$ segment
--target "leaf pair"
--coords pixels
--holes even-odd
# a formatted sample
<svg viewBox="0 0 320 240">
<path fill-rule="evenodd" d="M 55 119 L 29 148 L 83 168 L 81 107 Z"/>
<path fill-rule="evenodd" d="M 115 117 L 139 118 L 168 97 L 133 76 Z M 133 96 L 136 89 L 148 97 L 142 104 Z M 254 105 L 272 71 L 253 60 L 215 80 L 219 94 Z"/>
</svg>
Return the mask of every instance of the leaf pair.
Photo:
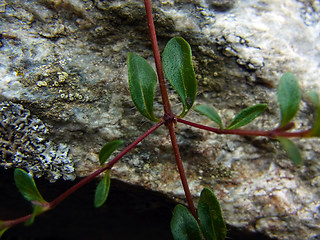
<svg viewBox="0 0 320 240">
<path fill-rule="evenodd" d="M 283 127 L 290 123 L 290 121 L 294 118 L 298 111 L 301 100 L 301 94 L 298 82 L 295 76 L 291 73 L 284 73 L 281 78 L 279 85 L 277 95 L 278 93 L 278 103 L 280 110 L 280 121 L 279 128 Z M 310 137 L 320 137 L 320 102 L 319 97 L 317 93 L 313 91 L 309 92 L 309 97 L 314 106 L 315 110 L 313 127 L 310 132 Z"/>
<path fill-rule="evenodd" d="M 280 79 L 280 81 L 277 93 L 278 99 L 278 103 L 280 110 L 280 121 L 279 128 L 286 127 L 284 126 L 288 125 L 298 112 L 301 99 L 301 95 L 299 86 L 298 82 L 296 78 L 293 74 L 288 72 L 289 73 L 284 73 Z M 301 154 L 297 146 L 290 140 L 286 138 L 278 137 L 278 139 L 282 147 L 295 165 L 298 165 L 302 163 L 302 159 Z"/>
<path fill-rule="evenodd" d="M 216 197 L 213 192 L 206 188 L 204 188 L 201 193 L 198 205 L 198 214 L 201 226 L 199 226 L 196 220 L 192 215 L 188 209 L 182 205 L 177 205 L 174 210 L 173 215 L 171 222 L 171 229 L 173 236 L 175 240 L 203 240 L 202 236 L 207 240 L 224 240 L 226 236 L 226 226 L 222 216 L 222 213 L 220 205 Z"/>
<path fill-rule="evenodd" d="M 280 108 L 280 123 L 279 127 L 282 127 L 288 124 L 295 116 L 298 111 L 301 100 L 301 94 L 298 82 L 295 76 L 291 73 L 284 73 L 281 78 L 278 89 L 278 104 Z M 309 97 L 314 106 L 315 110 L 314 119 L 314 123 L 310 135 L 311 136 L 320 137 L 320 102 L 319 97 L 317 93 L 313 91 L 309 92 Z"/>
<path fill-rule="evenodd" d="M 280 123 L 280 127 L 284 126 L 289 123 L 296 114 L 299 109 L 299 105 L 301 100 L 301 95 L 297 80 L 292 73 L 286 73 L 281 77 L 278 92 L 278 102 L 280 109 L 281 118 Z M 320 102 L 318 94 L 313 91 L 309 93 L 309 97 L 314 106 L 315 111 L 314 116 L 313 125 L 309 133 L 308 137 L 320 137 Z M 299 150 L 296 146 L 291 140 L 282 138 L 278 138 L 282 146 L 287 153 L 291 160 L 297 165 L 302 163 L 302 159 Z"/>
<path fill-rule="evenodd" d="M 25 199 L 31 202 L 33 206 L 33 210 L 32 217 L 28 220 L 26 221 L 26 225 L 31 225 L 34 221 L 35 217 L 39 215 L 44 212 L 49 210 L 48 202 L 44 200 L 44 199 L 38 190 L 35 183 L 33 178 L 25 171 L 21 169 L 15 169 L 14 173 L 14 177 L 15 183 L 18 189 Z"/>
<path fill-rule="evenodd" d="M 254 120 L 257 117 L 266 109 L 267 105 L 265 104 L 258 104 L 244 109 L 237 114 L 231 122 L 226 128 L 227 129 L 236 129 L 248 124 Z M 194 110 L 207 117 L 219 125 L 220 129 L 222 129 L 223 125 L 221 119 L 219 115 L 212 107 L 205 105 L 199 105 L 195 106 Z"/>
<path fill-rule="evenodd" d="M 311 100 L 313 104 L 315 109 L 313 126 L 310 131 L 308 136 L 311 137 L 320 137 L 320 102 L 318 94 L 316 92 L 312 91 L 309 95 L 310 99 Z M 300 165 L 302 162 L 302 157 L 300 152 L 298 148 L 291 140 L 284 138 L 282 138 L 278 137 L 279 142 L 280 142 L 282 147 L 286 152 L 288 156 L 293 162 L 296 165 Z"/>
<path fill-rule="evenodd" d="M 108 196 L 110 188 L 111 182 L 110 176 L 110 172 L 111 171 L 107 170 L 104 176 L 100 181 L 96 188 L 94 202 L 94 206 L 97 208 L 102 206 L 105 202 Z M 99 162 L 101 166 L 102 166 L 114 151 L 123 144 L 123 140 L 115 140 L 108 143 L 103 146 L 99 153 Z"/>
<path fill-rule="evenodd" d="M 192 106 L 196 96 L 196 81 L 192 63 L 192 57 L 190 45 L 181 37 L 177 37 L 170 40 L 167 44 L 163 52 L 162 57 L 163 68 L 165 75 L 169 82 L 178 94 L 183 105 L 183 109 L 180 117 L 185 116 Z M 159 121 L 159 119 L 154 116 L 153 107 L 155 89 L 157 80 L 157 76 L 155 72 L 148 62 L 145 59 L 134 53 L 129 53 L 127 61 L 128 66 L 129 86 L 133 102 L 142 115 L 153 121 Z"/>
<path fill-rule="evenodd" d="M 31 225 L 34 221 L 35 217 L 50 209 L 48 202 L 44 200 L 37 188 L 33 178 L 25 171 L 21 169 L 15 169 L 14 173 L 14 177 L 15 183 L 18 189 L 25 199 L 31 202 L 33 206 L 33 210 L 31 218 L 26 221 L 26 225 Z M 110 186 L 110 176 L 108 170 L 104 177 L 100 182 L 97 187 L 95 195 L 95 200 L 94 202 L 96 207 L 102 206 L 106 200 L 109 192 Z M 123 141 L 117 140 L 109 143 L 104 146 L 101 150 L 99 154 L 99 161 L 102 166 L 112 153 L 114 151 L 123 143 Z M 1 220 L 0 222 L 0 237 L 8 229 L 1 226 Z"/>
<path fill-rule="evenodd" d="M 283 127 L 289 123 L 297 113 L 301 99 L 301 95 L 298 83 L 296 77 L 291 73 L 284 73 L 280 80 L 280 83 L 278 89 L 278 104 L 280 108 L 280 123 L 279 128 Z M 228 125 L 226 129 L 235 129 L 244 126 L 252 121 L 263 112 L 267 108 L 266 104 L 258 104 L 251 107 L 246 108 L 236 115 L 232 122 Z M 221 129 L 222 127 L 221 120 L 217 112 L 213 108 L 203 105 L 199 105 L 195 107 L 196 111 L 206 116 L 218 124 Z"/>
<path fill-rule="evenodd" d="M 301 100 L 301 95 L 297 79 L 295 77 L 292 73 L 286 73 L 281 77 L 277 93 L 278 97 L 278 103 L 280 110 L 280 120 L 279 129 L 287 126 L 294 117 L 299 109 L 299 105 Z M 226 129 L 235 129 L 243 126 L 251 122 L 265 110 L 267 104 L 258 104 L 251 107 L 246 108 L 236 115 L 232 122 L 228 125 Z M 291 160 L 297 165 L 301 163 L 302 159 L 299 150 L 292 141 L 286 138 L 282 138 L 278 137 L 279 141 Z M 197 105 L 194 109 L 198 112 L 206 116 L 213 121 L 218 124 L 221 129 L 222 127 L 221 120 L 217 112 L 212 108 L 208 106 L 202 105 Z M 311 132 L 314 136 L 320 132 L 320 123 L 317 124 L 317 120 L 319 122 L 320 111 L 320 107 L 317 107 L 316 118 L 315 124 Z M 312 99 L 317 99 L 317 96 L 312 95 L 315 97 Z M 320 104 L 316 104 L 314 105 L 319 106 Z"/>
</svg>

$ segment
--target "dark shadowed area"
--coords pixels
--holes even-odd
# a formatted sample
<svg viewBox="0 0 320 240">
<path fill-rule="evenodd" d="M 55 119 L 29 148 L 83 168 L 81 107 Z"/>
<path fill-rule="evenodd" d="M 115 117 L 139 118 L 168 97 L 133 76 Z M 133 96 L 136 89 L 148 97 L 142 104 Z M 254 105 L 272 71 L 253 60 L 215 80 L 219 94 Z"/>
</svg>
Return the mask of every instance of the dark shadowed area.
<svg viewBox="0 0 320 240">
<path fill-rule="evenodd" d="M 22 224 L 7 231 L 1 239 L 6 240 L 45 240 L 50 239 L 61 240 L 66 239 L 71 240 L 92 239 L 96 240 L 105 239 L 115 240 L 132 239 L 137 239 L 144 240 L 150 239 L 157 240 L 172 239 L 170 228 L 170 221 L 172 212 L 176 202 L 159 193 L 135 186 L 127 184 L 117 180 L 112 180 L 110 194 L 106 203 L 103 207 L 96 209 L 93 204 L 94 194 L 94 189 L 98 182 L 93 182 L 81 189 L 54 209 L 37 218 L 32 226 L 26 227 Z M 13 181 L 13 171 L 5 171 L 1 168 L 0 173 L 0 219 L 10 219 L 30 213 L 31 209 L 27 201 L 25 201 L 16 188 Z M 37 186 L 46 200 L 51 200 L 57 196 L 73 184 L 72 182 L 67 182 L 59 181 L 53 184 L 40 179 L 36 179 Z M 240 240 L 244 239 L 249 240 L 270 240 L 262 234 L 254 234 L 237 229 L 228 226 L 228 235 L 229 239 Z"/>
</svg>

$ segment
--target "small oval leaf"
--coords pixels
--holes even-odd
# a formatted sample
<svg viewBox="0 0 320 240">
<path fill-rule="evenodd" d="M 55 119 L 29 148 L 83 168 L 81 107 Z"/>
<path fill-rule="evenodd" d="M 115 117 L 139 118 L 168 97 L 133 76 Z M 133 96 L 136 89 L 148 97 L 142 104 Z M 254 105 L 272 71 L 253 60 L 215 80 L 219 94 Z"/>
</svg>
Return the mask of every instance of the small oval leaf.
<svg viewBox="0 0 320 240">
<path fill-rule="evenodd" d="M 97 208 L 103 205 L 105 202 L 108 196 L 110 188 L 111 181 L 109 171 L 106 171 L 106 172 L 105 176 L 101 180 L 98 185 L 96 189 L 94 201 L 94 206 Z"/>
<path fill-rule="evenodd" d="M 99 153 L 99 159 L 100 165 L 103 165 L 113 152 L 124 143 L 123 142 L 122 140 L 115 140 L 108 143 L 103 146 Z"/>
<path fill-rule="evenodd" d="M 258 104 L 244 109 L 239 113 L 235 116 L 231 123 L 228 125 L 227 129 L 235 129 L 243 126 L 246 125 L 252 121 L 257 117 L 266 109 L 267 105 L 265 104 Z"/>
<path fill-rule="evenodd" d="M 223 127 L 221 119 L 218 113 L 211 107 L 207 105 L 198 105 L 194 107 L 194 110 L 207 117 L 219 125 L 220 129 L 224 128 Z"/>
<path fill-rule="evenodd" d="M 292 73 L 284 73 L 281 78 L 278 89 L 278 104 L 280 108 L 280 127 L 284 126 L 292 120 L 296 114 L 299 108 L 299 106 L 301 99 L 301 95 L 297 79 L 296 78 Z"/>
<path fill-rule="evenodd" d="M 196 220 L 186 207 L 182 205 L 178 204 L 174 209 L 173 216 L 170 223 L 172 235 L 175 240 L 202 240 L 200 229 L 200 228 Z"/>
<path fill-rule="evenodd" d="M 320 137 L 320 100 L 319 95 L 315 92 L 313 91 L 309 93 L 309 96 L 314 106 L 314 113 L 313 122 L 313 126 L 310 132 L 310 137 Z"/>
<path fill-rule="evenodd" d="M 167 79 L 172 86 L 178 94 L 183 105 L 183 110 L 179 117 L 185 116 L 192 106 L 195 100 L 196 94 L 196 89 L 197 85 L 194 71 L 192 61 L 192 55 L 190 46 L 183 38 L 179 37 L 175 37 L 170 40 L 167 44 L 163 52 L 162 56 L 162 60 L 164 72 Z"/>
<path fill-rule="evenodd" d="M 14 177 L 15 183 L 18 189 L 24 197 L 27 200 L 32 202 L 47 203 L 43 198 L 37 188 L 33 178 L 25 171 L 21 169 L 15 169 L 14 173 Z"/>
<path fill-rule="evenodd" d="M 212 191 L 206 188 L 204 188 L 201 193 L 198 205 L 198 213 L 200 222 L 202 229 L 203 234 L 207 240 L 224 240 L 226 237 L 226 232 L 227 232 L 225 223 L 222 214 L 221 208 L 218 200 Z"/>
<path fill-rule="evenodd" d="M 284 149 L 288 156 L 292 161 L 295 165 L 299 165 L 302 163 L 302 159 L 301 154 L 299 150 L 295 144 L 290 140 L 286 138 L 277 137 L 279 138 L 277 138 L 281 144 L 282 148 Z"/>
<path fill-rule="evenodd" d="M 157 81 L 157 76 L 155 72 L 149 63 L 145 59 L 134 53 L 129 53 L 127 61 L 128 68 L 129 86 L 132 99 L 135 105 L 141 114 L 149 119 L 153 121 L 160 121 L 154 115 L 153 110 L 153 106 L 155 89 Z"/>
</svg>

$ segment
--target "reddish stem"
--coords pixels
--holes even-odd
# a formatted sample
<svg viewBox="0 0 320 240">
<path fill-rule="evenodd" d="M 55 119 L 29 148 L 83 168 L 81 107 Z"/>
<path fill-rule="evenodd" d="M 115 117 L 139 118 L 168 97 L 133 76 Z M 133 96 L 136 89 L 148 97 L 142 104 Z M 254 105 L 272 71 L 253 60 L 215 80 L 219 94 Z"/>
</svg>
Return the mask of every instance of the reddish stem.
<svg viewBox="0 0 320 240">
<path fill-rule="evenodd" d="M 193 202 L 192 197 L 188 184 L 186 176 L 181 158 L 180 154 L 179 149 L 176 138 L 174 126 L 174 122 L 171 122 L 167 125 L 169 130 L 172 146 L 173 148 L 176 161 L 176 162 L 180 176 L 181 181 L 183 186 L 186 198 L 190 211 L 197 221 L 198 221 L 198 218 L 196 210 Z"/>
<path fill-rule="evenodd" d="M 159 127 L 164 124 L 164 121 L 161 121 L 148 130 L 147 132 L 142 135 L 132 143 L 128 146 L 113 159 L 104 166 L 85 178 L 75 185 L 63 193 L 50 203 L 50 208 L 53 208 L 62 201 L 74 192 L 89 182 L 101 173 L 108 169 L 111 169 L 115 163 L 119 161 L 125 154 L 133 148 L 140 142 Z"/>
<path fill-rule="evenodd" d="M 159 51 L 158 46 L 156 34 L 153 20 L 152 11 L 150 0 L 144 0 L 145 7 L 148 26 L 150 38 L 156 66 L 161 95 L 165 113 L 163 118 L 165 121 L 170 133 L 171 141 L 178 169 L 184 190 L 188 204 L 190 210 L 194 217 L 198 220 L 198 219 L 188 184 L 185 172 L 183 166 L 176 138 L 174 128 L 174 123 L 176 123 L 175 117 L 171 110 L 170 104 L 165 83 L 164 75 Z"/>
<path fill-rule="evenodd" d="M 169 100 L 165 83 L 164 73 L 163 71 L 161 59 L 158 47 L 157 39 L 155 29 L 152 13 L 152 10 L 150 0 L 144 0 L 146 14 L 147 20 L 150 39 L 152 46 L 153 54 L 154 56 L 157 73 L 159 84 L 165 115 L 172 115 L 171 107 L 170 104 Z"/>
<path fill-rule="evenodd" d="M 281 137 L 291 138 L 296 137 L 302 138 L 308 136 L 310 131 L 311 130 L 307 130 L 298 132 L 286 132 L 280 129 L 270 130 L 271 131 L 250 130 L 234 129 L 234 130 L 214 128 L 199 124 L 195 123 L 185 120 L 181 119 L 177 119 L 177 121 L 193 127 L 213 132 L 217 134 L 230 134 L 234 135 L 251 136 L 263 136 L 272 138 Z"/>
<path fill-rule="evenodd" d="M 32 214 L 30 214 L 25 216 L 12 220 L 2 221 L 1 226 L 0 224 L 0 229 L 7 228 L 9 228 L 17 224 L 22 223 L 26 221 L 32 217 Z"/>
<path fill-rule="evenodd" d="M 96 177 L 103 172 L 108 169 L 111 169 L 116 162 L 117 162 L 127 153 L 145 138 L 159 127 L 165 123 L 163 120 L 155 125 L 129 145 L 112 160 L 109 162 L 105 164 L 105 166 L 100 168 L 67 190 L 52 201 L 47 203 L 48 210 L 51 210 L 73 193 L 91 181 Z M 4 228 L 11 227 L 17 224 L 27 221 L 32 215 L 30 214 L 23 217 L 17 219 L 4 221 L 1 222 L 0 228 Z"/>
</svg>

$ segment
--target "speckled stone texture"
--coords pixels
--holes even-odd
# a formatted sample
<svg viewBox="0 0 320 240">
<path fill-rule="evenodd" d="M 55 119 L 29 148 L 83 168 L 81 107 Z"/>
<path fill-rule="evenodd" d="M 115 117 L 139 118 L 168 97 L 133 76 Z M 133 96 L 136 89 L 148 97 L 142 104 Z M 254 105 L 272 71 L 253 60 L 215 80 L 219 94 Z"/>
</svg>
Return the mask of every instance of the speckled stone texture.
<svg viewBox="0 0 320 240">
<path fill-rule="evenodd" d="M 62 144 L 69 147 L 67 156 L 74 163 L 77 176 L 84 176 L 98 168 L 98 151 L 107 141 L 123 138 L 126 146 L 153 125 L 140 116 L 131 101 L 127 81 L 126 58 L 128 52 L 135 52 L 152 62 L 152 54 L 147 31 L 143 1 L 104 1 L 56 0 L 22 1 L 5 0 L 0 3 L 0 77 L 1 101 L 20 105 L 30 113 L 31 118 L 41 120 L 48 130 L 44 140 L 58 146 Z M 276 102 L 276 88 L 281 74 L 291 70 L 298 78 L 304 94 L 300 112 L 295 120 L 297 129 L 304 129 L 311 125 L 312 111 L 305 96 L 307 91 L 312 89 L 320 92 L 319 78 L 320 74 L 320 2 L 315 0 L 237 0 L 231 1 L 195 0 L 163 0 L 152 2 L 160 50 L 174 36 L 183 36 L 192 47 L 198 83 L 197 103 L 212 104 L 227 124 L 239 110 L 254 104 L 267 102 L 269 110 L 246 128 L 255 129 L 271 129 L 277 126 L 279 114 Z M 221 202 L 226 221 L 233 226 L 265 234 L 276 239 L 317 239 L 320 229 L 320 186 L 319 139 L 293 139 L 302 151 L 304 162 L 301 167 L 294 167 L 279 146 L 277 141 L 261 138 L 230 136 L 219 136 L 178 124 L 177 137 L 192 192 L 196 198 L 204 186 L 214 190 Z M 167 133 L 162 127 L 117 163 L 112 172 L 113 177 L 158 191 L 183 201 L 184 197 Z M 213 126 L 209 121 L 192 111 L 185 119 Z M 175 94 L 171 89 L 169 93 L 175 113 L 179 113 L 181 107 Z M 161 98 L 157 96 L 155 107 L 157 114 L 161 116 Z"/>
<path fill-rule="evenodd" d="M 75 176 L 73 162 L 68 155 L 69 147 L 65 144 L 56 145 L 46 139 L 46 135 L 48 134 L 48 129 L 40 119 L 30 117 L 30 112 L 24 109 L 21 104 L 14 104 L 10 102 L 2 102 L 0 105 L 0 124 L 1 144 L 0 151 L 1 157 L 0 166 L 5 167 L 3 168 L 17 167 L 26 169 L 31 175 L 35 175 L 37 177 L 45 176 L 52 182 L 54 182 L 61 177 L 65 180 L 74 180 Z"/>
</svg>

